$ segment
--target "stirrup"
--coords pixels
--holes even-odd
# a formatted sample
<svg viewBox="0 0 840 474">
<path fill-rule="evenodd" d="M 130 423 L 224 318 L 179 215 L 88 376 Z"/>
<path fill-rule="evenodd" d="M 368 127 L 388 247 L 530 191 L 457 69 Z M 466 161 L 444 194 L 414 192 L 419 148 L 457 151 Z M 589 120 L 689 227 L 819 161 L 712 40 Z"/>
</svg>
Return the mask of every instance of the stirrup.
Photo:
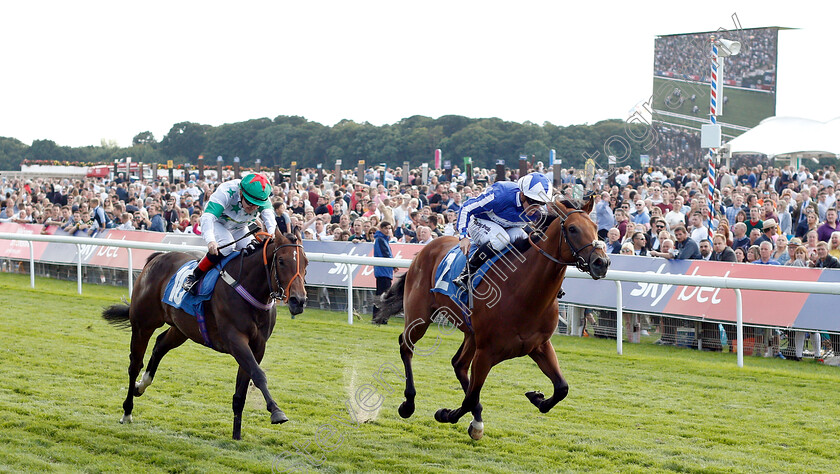
<svg viewBox="0 0 840 474">
<path fill-rule="evenodd" d="M 182 289 L 194 296 L 198 295 L 197 294 L 199 279 L 195 275 L 191 273 L 185 279 L 182 285 Z"/>
<path fill-rule="evenodd" d="M 468 273 L 463 273 L 451 282 L 456 286 L 466 291 L 470 290 L 468 287 L 469 278 L 470 280 Z"/>
</svg>

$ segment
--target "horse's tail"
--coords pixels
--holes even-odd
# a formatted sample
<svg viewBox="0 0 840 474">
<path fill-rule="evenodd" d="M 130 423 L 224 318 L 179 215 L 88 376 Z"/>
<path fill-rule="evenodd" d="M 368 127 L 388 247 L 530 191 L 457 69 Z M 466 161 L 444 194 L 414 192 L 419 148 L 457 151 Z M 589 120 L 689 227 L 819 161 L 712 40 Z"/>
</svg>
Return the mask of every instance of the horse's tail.
<svg viewBox="0 0 840 474">
<path fill-rule="evenodd" d="M 381 295 L 381 299 L 379 303 L 379 309 L 376 318 L 371 321 L 375 324 L 385 324 L 391 316 L 395 315 L 403 311 L 403 305 L 405 286 L 406 272 L 396 278 L 396 280 L 388 290 Z"/>
<path fill-rule="evenodd" d="M 102 317 L 110 324 L 121 329 L 130 329 L 129 306 L 125 304 L 117 304 L 106 308 L 103 310 Z"/>
</svg>

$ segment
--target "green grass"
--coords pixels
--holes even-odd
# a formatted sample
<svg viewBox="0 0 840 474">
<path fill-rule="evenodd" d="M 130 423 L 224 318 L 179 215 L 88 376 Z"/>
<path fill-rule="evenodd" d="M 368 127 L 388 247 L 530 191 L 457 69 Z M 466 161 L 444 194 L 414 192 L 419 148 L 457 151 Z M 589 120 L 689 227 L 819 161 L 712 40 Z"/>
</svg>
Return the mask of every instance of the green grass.
<svg viewBox="0 0 840 474">
<path fill-rule="evenodd" d="M 0 471 L 270 472 L 275 457 L 307 445 L 320 466 L 298 453 L 279 465 L 304 470 L 434 472 L 438 471 L 509 472 L 577 471 L 804 472 L 834 471 L 840 462 L 837 422 L 840 417 L 840 370 L 814 363 L 747 357 L 744 369 L 736 368 L 734 355 L 648 345 L 624 345 L 625 356 L 615 355 L 615 341 L 557 336 L 554 341 L 565 374 L 571 385 L 569 397 L 547 414 L 540 414 L 522 395 L 529 390 L 551 391 L 549 382 L 528 357 L 507 362 L 493 369 L 482 394 L 486 437 L 474 442 L 465 434 L 469 415 L 456 425 L 441 425 L 432 420 L 435 409 L 457 406 L 463 398 L 448 361 L 460 342 L 458 335 L 442 336 L 436 352 L 415 359 L 418 410 L 410 420 L 402 420 L 395 411 L 403 397 L 400 377 L 387 372 L 380 383 L 373 376 L 383 362 L 401 368 L 396 343 L 402 320 L 377 328 L 363 322 L 348 326 L 343 314 L 308 310 L 293 321 L 283 307 L 263 364 L 272 394 L 292 421 L 272 426 L 261 396 L 251 390 L 243 419 L 243 441 L 230 441 L 232 418 L 230 404 L 236 368 L 233 359 L 189 342 L 165 357 L 153 385 L 135 403 L 133 425 L 118 424 L 126 388 L 129 333 L 108 326 L 99 316 L 102 307 L 118 301 L 125 289 L 88 285 L 80 297 L 73 282 L 38 279 L 34 291 L 27 276 L 0 273 Z M 363 384 L 374 384 L 383 397 L 382 410 L 365 424 L 345 423 L 347 398 Z M 438 333 L 434 326 L 423 342 L 431 349 Z M 328 452 L 316 446 L 316 440 L 338 446 Z"/>
<path fill-rule="evenodd" d="M 710 87 L 709 83 L 689 83 L 658 77 L 654 77 L 654 109 L 680 114 L 700 119 L 700 122 L 671 116 L 667 116 L 654 113 L 654 119 L 672 123 L 684 125 L 699 129 L 701 124 L 708 123 L 709 117 Z M 769 93 L 750 90 L 737 89 L 725 86 L 721 97 L 721 102 L 724 95 L 728 97 L 728 101 L 723 109 L 723 115 L 718 116 L 718 122 L 751 127 L 758 125 L 762 119 L 775 115 L 775 96 Z M 685 101 L 680 107 L 671 108 L 664 104 L 664 100 L 675 88 L 681 89 Z M 736 136 L 744 133 L 727 127 L 725 132 Z M 691 108 L 696 104 L 699 109 L 697 113 L 693 113 Z M 695 103 L 688 100 L 693 93 L 696 97 Z"/>
</svg>

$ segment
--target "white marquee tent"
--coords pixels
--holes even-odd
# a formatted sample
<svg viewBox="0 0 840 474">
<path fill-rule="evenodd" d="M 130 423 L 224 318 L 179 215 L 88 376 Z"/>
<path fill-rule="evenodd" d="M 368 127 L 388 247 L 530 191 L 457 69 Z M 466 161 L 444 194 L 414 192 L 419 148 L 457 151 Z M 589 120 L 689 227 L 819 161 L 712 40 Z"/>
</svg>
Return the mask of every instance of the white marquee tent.
<svg viewBox="0 0 840 474">
<path fill-rule="evenodd" d="M 840 157 L 840 117 L 827 122 L 822 122 L 809 119 L 793 117 L 770 117 L 761 121 L 759 125 L 730 141 L 727 145 L 731 154 L 746 153 L 758 153 L 780 158 L 787 157 Z"/>
</svg>

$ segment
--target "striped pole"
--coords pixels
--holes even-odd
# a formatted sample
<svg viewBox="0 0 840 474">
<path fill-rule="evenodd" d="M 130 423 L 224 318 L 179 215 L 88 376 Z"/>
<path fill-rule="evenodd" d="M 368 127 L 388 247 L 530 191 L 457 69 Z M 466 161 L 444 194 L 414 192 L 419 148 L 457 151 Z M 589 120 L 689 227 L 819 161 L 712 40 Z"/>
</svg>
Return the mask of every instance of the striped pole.
<svg viewBox="0 0 840 474">
<path fill-rule="evenodd" d="M 715 36 L 711 35 L 712 54 L 711 61 L 711 79 L 710 102 L 710 121 L 712 125 L 716 124 L 719 85 L 718 68 L 718 50 Z M 709 235 L 710 239 L 713 237 L 712 220 L 715 214 L 714 209 L 714 192 L 716 180 L 715 165 L 714 161 L 717 150 L 716 148 L 710 148 L 709 157 L 708 178 L 709 180 L 707 192 L 708 204 L 710 215 L 708 223 Z"/>
</svg>

